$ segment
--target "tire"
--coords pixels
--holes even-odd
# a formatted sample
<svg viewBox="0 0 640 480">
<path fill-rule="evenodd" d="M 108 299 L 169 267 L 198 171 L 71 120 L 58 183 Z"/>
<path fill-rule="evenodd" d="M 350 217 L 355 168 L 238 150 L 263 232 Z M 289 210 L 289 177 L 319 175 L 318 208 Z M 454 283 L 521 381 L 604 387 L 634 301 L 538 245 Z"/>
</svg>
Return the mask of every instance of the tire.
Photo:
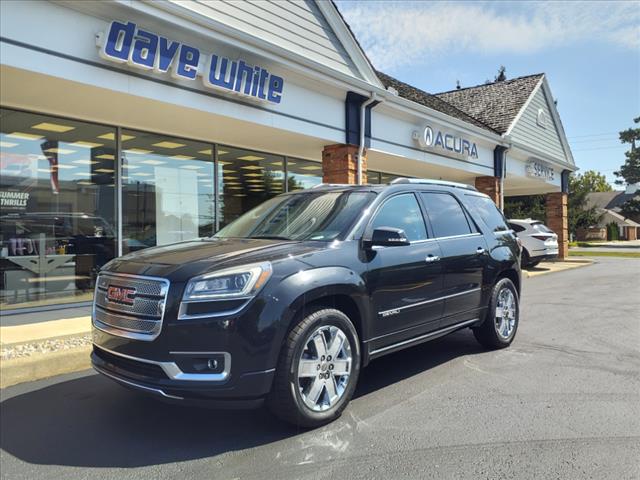
<svg viewBox="0 0 640 480">
<path fill-rule="evenodd" d="M 523 248 L 521 255 L 521 268 L 526 267 L 527 267 L 531 264 L 530 256 L 527 250 Z"/>
<path fill-rule="evenodd" d="M 299 427 L 317 427 L 331 422 L 339 417 L 350 401 L 356 386 L 360 369 L 361 359 L 359 340 L 354 325 L 344 313 L 332 308 L 318 307 L 305 317 L 290 331 L 282 348 L 276 369 L 273 387 L 267 399 L 267 406 L 274 415 L 284 421 Z M 329 353 L 335 352 L 338 345 L 341 346 L 337 356 L 330 357 Z M 342 343 L 333 344 L 334 339 L 340 339 Z M 345 375 L 339 375 L 343 372 L 349 372 Z"/>
<path fill-rule="evenodd" d="M 473 329 L 474 336 L 480 344 L 489 349 L 499 349 L 507 347 L 513 342 L 516 334 L 519 322 L 519 302 L 517 289 L 511 280 L 507 278 L 501 278 L 493 287 L 485 320 L 481 325 Z M 507 310 L 506 325 L 502 320 L 505 312 L 502 308 L 502 303 L 506 303 Z M 507 302 L 510 297 L 512 302 Z"/>
<path fill-rule="evenodd" d="M 530 267 L 528 268 L 533 268 L 537 266 L 540 262 L 541 261 L 532 261 L 534 262 L 530 262 L 528 266 Z"/>
</svg>

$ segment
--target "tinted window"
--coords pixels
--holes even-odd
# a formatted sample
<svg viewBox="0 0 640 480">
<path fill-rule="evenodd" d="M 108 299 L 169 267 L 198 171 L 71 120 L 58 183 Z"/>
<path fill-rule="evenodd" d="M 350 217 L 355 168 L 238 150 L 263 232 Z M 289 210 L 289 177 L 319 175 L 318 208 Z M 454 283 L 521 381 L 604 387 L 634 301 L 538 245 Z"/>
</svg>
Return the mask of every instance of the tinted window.
<svg viewBox="0 0 640 480">
<path fill-rule="evenodd" d="M 487 226 L 494 232 L 508 230 L 505 219 L 503 215 L 492 200 L 486 197 L 471 195 L 467 195 L 466 198 L 468 205 L 472 213 L 473 214 L 480 217 Z"/>
<path fill-rule="evenodd" d="M 471 230 L 465 214 L 457 200 L 452 196 L 448 194 L 434 193 L 423 193 L 422 195 L 427 207 L 427 211 L 436 237 L 444 237 L 469 234 Z"/>
<path fill-rule="evenodd" d="M 427 238 L 425 223 L 417 201 L 413 194 L 403 194 L 392 198 L 385 202 L 372 222 L 372 229 L 383 227 L 390 227 L 403 229 L 409 241 L 423 240 Z"/>
<path fill-rule="evenodd" d="M 515 233 L 521 232 L 525 230 L 525 227 L 523 227 L 517 224 L 513 223 L 509 223 L 508 225 Z"/>
</svg>

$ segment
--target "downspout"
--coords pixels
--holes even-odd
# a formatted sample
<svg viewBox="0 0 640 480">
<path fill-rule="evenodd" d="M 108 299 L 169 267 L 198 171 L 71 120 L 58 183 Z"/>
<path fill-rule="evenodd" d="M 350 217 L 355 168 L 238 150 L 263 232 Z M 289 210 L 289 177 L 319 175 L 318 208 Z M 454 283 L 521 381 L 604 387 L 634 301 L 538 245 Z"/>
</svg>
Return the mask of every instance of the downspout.
<svg viewBox="0 0 640 480">
<path fill-rule="evenodd" d="M 377 101 L 380 101 L 376 92 L 372 92 L 370 98 L 365 101 L 361 104 L 360 111 L 359 147 L 358 151 L 357 160 L 357 185 L 362 185 L 362 157 L 364 153 L 365 143 L 365 124 L 366 108 L 373 103 Z"/>
</svg>

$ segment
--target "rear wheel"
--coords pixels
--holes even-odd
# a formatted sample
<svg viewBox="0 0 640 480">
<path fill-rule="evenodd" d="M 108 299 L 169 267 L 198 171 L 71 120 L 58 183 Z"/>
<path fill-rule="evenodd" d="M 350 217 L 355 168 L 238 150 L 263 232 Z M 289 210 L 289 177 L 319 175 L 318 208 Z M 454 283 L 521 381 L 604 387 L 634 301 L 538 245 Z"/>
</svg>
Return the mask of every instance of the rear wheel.
<svg viewBox="0 0 640 480">
<path fill-rule="evenodd" d="M 507 278 L 502 278 L 494 286 L 485 320 L 480 326 L 473 329 L 474 334 L 479 343 L 488 348 L 495 349 L 503 348 L 509 346 L 513 341 L 515 337 L 519 322 L 519 302 L 517 289 L 511 280 Z"/>
<path fill-rule="evenodd" d="M 349 402 L 355 389 L 360 368 L 360 351 L 357 333 L 350 319 L 342 311 L 326 308 L 318 308 L 299 322 L 289 334 L 280 356 L 275 375 L 273 388 L 267 400 L 268 407 L 276 416 L 289 423 L 305 427 L 316 427 L 330 422 L 339 417 Z"/>
</svg>

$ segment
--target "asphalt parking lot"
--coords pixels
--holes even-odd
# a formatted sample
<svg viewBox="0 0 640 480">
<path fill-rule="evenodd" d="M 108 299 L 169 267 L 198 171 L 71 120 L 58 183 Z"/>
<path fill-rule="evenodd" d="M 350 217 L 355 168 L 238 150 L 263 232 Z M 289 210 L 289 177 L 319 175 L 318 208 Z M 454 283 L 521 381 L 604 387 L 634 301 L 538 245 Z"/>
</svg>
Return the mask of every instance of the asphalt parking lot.
<svg viewBox="0 0 640 480">
<path fill-rule="evenodd" d="M 525 279 L 520 330 L 511 349 L 491 352 L 481 350 L 468 330 L 377 360 L 363 372 L 355 398 L 340 420 L 314 431 L 297 430 L 279 423 L 262 410 L 225 412 L 166 405 L 128 391 L 88 371 L 2 390 L 0 414 L 1 477 L 6 479 L 119 478 L 219 478 L 223 479 L 420 478 L 640 479 L 640 260 L 604 258 L 587 267 Z"/>
</svg>

